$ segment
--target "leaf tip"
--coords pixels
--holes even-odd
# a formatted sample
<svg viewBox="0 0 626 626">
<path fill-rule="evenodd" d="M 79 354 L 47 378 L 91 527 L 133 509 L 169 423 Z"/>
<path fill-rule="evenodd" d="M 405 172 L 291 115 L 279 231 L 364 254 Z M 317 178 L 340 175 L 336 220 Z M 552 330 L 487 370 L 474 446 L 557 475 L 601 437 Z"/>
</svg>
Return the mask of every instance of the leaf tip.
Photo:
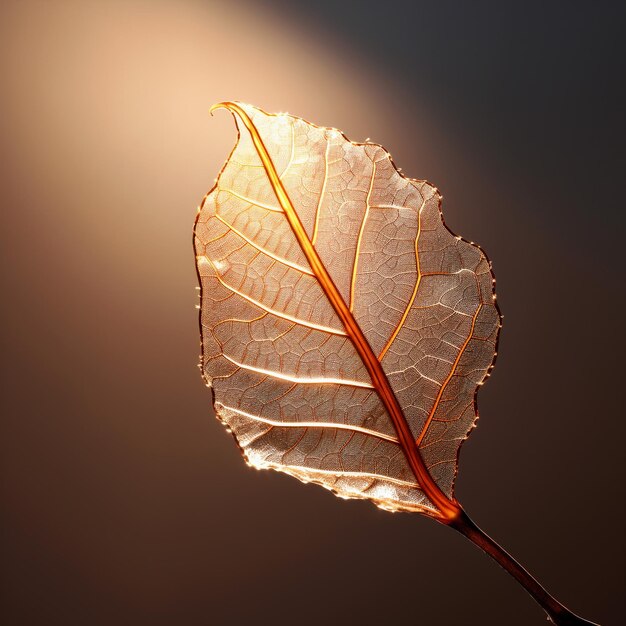
<svg viewBox="0 0 626 626">
<path fill-rule="evenodd" d="M 215 103 L 210 107 L 209 112 L 210 115 L 213 116 L 214 112 L 219 109 L 224 108 L 228 108 L 229 102 L 217 102 L 219 103 Z"/>
<path fill-rule="evenodd" d="M 224 101 L 215 103 L 210 107 L 209 112 L 212 117 L 215 110 L 224 109 L 228 110 L 232 113 L 234 113 L 241 109 L 240 103 L 233 101 Z"/>
</svg>

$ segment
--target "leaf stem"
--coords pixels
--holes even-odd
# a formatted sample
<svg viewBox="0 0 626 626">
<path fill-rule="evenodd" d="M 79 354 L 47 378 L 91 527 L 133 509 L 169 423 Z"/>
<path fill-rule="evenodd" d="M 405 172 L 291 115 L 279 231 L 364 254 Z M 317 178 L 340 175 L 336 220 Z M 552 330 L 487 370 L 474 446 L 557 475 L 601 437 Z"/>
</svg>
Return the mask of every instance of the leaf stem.
<svg viewBox="0 0 626 626">
<path fill-rule="evenodd" d="M 440 519 L 441 523 L 450 526 L 460 533 L 485 552 L 492 558 L 514 578 L 519 582 L 522 586 L 545 611 L 550 621 L 557 626 L 600 626 L 576 615 L 555 599 L 530 573 L 496 542 L 474 523 L 464 510 L 460 509 L 459 515 L 451 519 Z"/>
</svg>

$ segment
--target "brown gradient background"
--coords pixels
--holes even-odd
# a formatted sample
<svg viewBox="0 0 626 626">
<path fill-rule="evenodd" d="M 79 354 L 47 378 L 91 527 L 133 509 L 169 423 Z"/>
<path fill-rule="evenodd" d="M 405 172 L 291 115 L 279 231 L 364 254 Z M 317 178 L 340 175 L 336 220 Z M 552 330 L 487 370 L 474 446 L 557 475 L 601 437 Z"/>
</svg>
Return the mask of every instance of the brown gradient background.
<svg viewBox="0 0 626 626">
<path fill-rule="evenodd" d="M 176 1 L 28 2 L 1 4 L 2 90 L 2 429 L 1 614 L 2 624 L 89 626 L 320 625 L 540 625 L 543 613 L 503 571 L 456 533 L 417 515 L 385 513 L 364 502 L 343 502 L 322 489 L 274 473 L 249 470 L 210 411 L 210 397 L 199 376 L 196 275 L 190 235 L 197 206 L 235 141 L 234 126 L 226 114 L 208 117 L 209 104 L 224 99 L 248 100 L 270 111 L 287 110 L 321 124 L 337 126 L 354 139 L 382 141 L 408 175 L 431 180 L 443 191 L 447 224 L 465 237 L 480 242 L 494 262 L 504 323 L 497 368 L 480 395 L 481 425 L 463 449 L 457 495 L 472 516 L 571 608 L 603 624 L 622 624 L 624 576 L 623 523 L 624 213 L 624 16 L 617 3 L 231 2 Z"/>
</svg>

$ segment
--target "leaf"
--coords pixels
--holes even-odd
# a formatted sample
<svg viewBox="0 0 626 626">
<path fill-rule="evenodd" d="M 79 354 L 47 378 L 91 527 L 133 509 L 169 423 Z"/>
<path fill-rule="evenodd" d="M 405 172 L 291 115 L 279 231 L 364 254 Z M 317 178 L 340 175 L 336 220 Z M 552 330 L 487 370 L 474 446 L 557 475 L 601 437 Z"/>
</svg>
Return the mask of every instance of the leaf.
<svg viewBox="0 0 626 626">
<path fill-rule="evenodd" d="M 202 285 L 202 366 L 205 379 L 213 386 L 216 415 L 234 434 L 249 463 L 257 468 L 272 468 L 327 487 L 343 497 L 367 497 L 385 509 L 418 511 L 437 516 L 452 498 L 459 448 L 476 421 L 475 393 L 493 365 L 500 320 L 495 301 L 490 263 L 479 248 L 451 234 L 442 221 L 439 192 L 429 183 L 405 178 L 397 171 L 388 152 L 378 145 L 352 143 L 336 129 L 321 128 L 287 114 L 269 115 L 249 105 L 227 103 L 240 129 L 238 141 L 216 184 L 203 202 L 194 231 L 197 263 Z"/>
<path fill-rule="evenodd" d="M 492 366 L 500 323 L 489 262 L 479 248 L 453 235 L 442 222 L 439 193 L 430 183 L 404 178 L 381 145 L 352 143 L 336 129 L 320 128 L 288 114 L 269 115 L 247 104 L 224 103 L 233 113 L 240 131 L 236 146 L 201 208 L 194 231 L 197 265 L 202 285 L 202 369 L 207 382 L 213 386 L 216 415 L 233 432 L 249 463 L 258 468 L 272 468 L 331 489 L 342 497 L 367 497 L 383 508 L 437 514 L 453 496 L 459 446 L 476 423 L 475 393 Z"/>
</svg>

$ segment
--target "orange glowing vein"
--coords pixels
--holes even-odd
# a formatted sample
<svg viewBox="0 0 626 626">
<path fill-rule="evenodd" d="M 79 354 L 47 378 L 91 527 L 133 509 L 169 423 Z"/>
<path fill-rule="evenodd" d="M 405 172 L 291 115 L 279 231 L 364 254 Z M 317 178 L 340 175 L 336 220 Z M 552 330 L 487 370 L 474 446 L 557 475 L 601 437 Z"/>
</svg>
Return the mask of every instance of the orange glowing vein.
<svg viewBox="0 0 626 626">
<path fill-rule="evenodd" d="M 419 242 L 421 231 L 421 213 L 426 201 L 424 199 L 417 213 L 417 231 L 414 244 L 415 252 L 417 277 L 412 294 L 401 318 L 386 344 L 381 351 L 378 357 L 378 361 L 382 361 L 386 353 L 395 340 L 397 335 L 403 326 L 416 298 L 418 292 L 422 277 L 419 255 Z"/>
<path fill-rule="evenodd" d="M 249 132 L 278 201 L 285 214 L 289 224 L 315 276 L 345 328 L 371 378 L 375 389 L 390 417 L 407 461 L 421 488 L 434 505 L 439 509 L 439 517 L 448 523 L 457 518 L 461 511 L 460 506 L 444 494 L 432 478 L 422 458 L 402 410 L 378 359 L 372 350 L 360 327 L 342 297 L 311 242 L 278 174 L 266 147 L 256 127 L 245 111 L 238 104 L 231 102 L 224 102 L 212 106 L 211 112 L 219 108 L 225 108 L 238 116 Z"/>
<path fill-rule="evenodd" d="M 438 408 L 442 397 L 445 390 L 456 372 L 457 367 L 469 343 L 473 337 L 476 321 L 483 305 L 481 301 L 472 318 L 469 334 L 462 345 L 447 377 L 441 386 L 438 393 L 432 408 L 417 439 L 416 443 L 419 446 L 422 442 Z"/>
</svg>

